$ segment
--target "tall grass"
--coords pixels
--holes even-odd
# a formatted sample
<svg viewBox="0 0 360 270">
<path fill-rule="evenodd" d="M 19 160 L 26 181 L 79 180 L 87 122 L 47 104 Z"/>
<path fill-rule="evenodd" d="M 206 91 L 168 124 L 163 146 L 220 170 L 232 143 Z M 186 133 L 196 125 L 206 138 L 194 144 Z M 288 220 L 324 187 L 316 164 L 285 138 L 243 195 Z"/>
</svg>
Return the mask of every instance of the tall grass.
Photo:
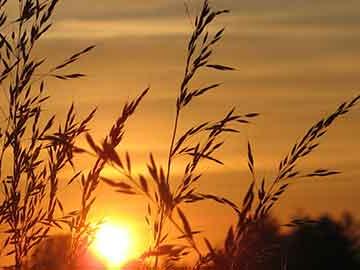
<svg viewBox="0 0 360 270">
<path fill-rule="evenodd" d="M 95 152 L 100 153 L 99 157 L 105 156 L 113 167 L 121 173 L 127 180 L 121 182 L 102 177 L 103 181 L 114 188 L 118 192 L 133 195 L 142 195 L 148 202 L 146 220 L 153 233 L 153 243 L 148 252 L 144 253 L 143 258 L 155 257 L 153 268 L 157 269 L 160 256 L 165 256 L 167 265 L 171 265 L 170 261 L 175 261 L 188 253 L 190 249 L 196 252 L 199 258 L 203 257 L 195 237 L 199 232 L 192 229 L 189 221 L 182 209 L 183 205 L 194 203 L 201 200 L 215 199 L 220 202 L 228 205 L 235 206 L 229 200 L 212 195 L 206 195 L 199 193 L 197 186 L 202 176 L 199 170 L 199 163 L 206 161 L 222 164 L 221 160 L 216 155 L 223 145 L 222 136 L 226 133 L 237 133 L 239 125 L 247 123 L 259 114 L 255 113 L 237 114 L 233 108 L 223 117 L 216 121 L 206 120 L 191 127 L 182 134 L 178 132 L 183 111 L 189 107 L 194 100 L 219 87 L 219 83 L 214 83 L 197 86 L 193 85 L 193 80 L 202 69 L 213 69 L 219 71 L 231 71 L 235 68 L 211 62 L 211 57 L 216 46 L 223 36 L 224 28 L 220 29 L 212 35 L 208 27 L 221 15 L 228 13 L 228 10 L 213 10 L 209 5 L 208 1 L 204 1 L 201 11 L 195 20 L 193 30 L 187 48 L 187 54 L 183 80 L 179 86 L 178 95 L 174 105 L 175 109 L 174 124 L 169 145 L 169 149 L 166 166 L 159 164 L 156 160 L 153 153 L 149 154 L 148 175 L 137 174 L 132 171 L 131 155 L 127 152 L 124 157 L 116 150 L 113 144 L 105 142 L 102 149 L 90 142 Z M 185 157 L 186 163 L 179 183 L 174 179 L 173 168 L 177 157 Z M 172 226 L 178 231 L 179 237 L 187 241 L 187 245 L 170 244 L 167 226 Z"/>
<path fill-rule="evenodd" d="M 164 265 L 171 269 L 173 262 L 192 251 L 198 255 L 198 264 L 194 268 L 199 268 L 213 262 L 215 258 L 214 249 L 211 243 L 205 238 L 205 242 L 208 248 L 208 253 L 204 254 L 198 247 L 197 230 L 192 228 L 191 224 L 182 209 L 183 204 L 190 204 L 205 200 L 212 200 L 234 210 L 238 217 L 236 229 L 230 228 L 225 243 L 225 249 L 229 254 L 231 269 L 242 269 L 243 265 L 237 262 L 235 258 L 245 258 L 238 253 L 245 252 L 248 239 L 247 233 L 260 223 L 266 220 L 271 210 L 295 178 L 316 177 L 322 177 L 338 174 L 338 171 L 320 168 L 310 172 L 303 172 L 297 169 L 298 160 L 305 158 L 319 146 L 319 141 L 326 133 L 335 120 L 349 112 L 360 101 L 360 96 L 342 104 L 332 113 L 312 126 L 308 131 L 291 149 L 288 155 L 280 162 L 275 179 L 268 181 L 264 178 L 259 179 L 255 171 L 255 163 L 250 142 L 248 146 L 248 165 L 252 179 L 251 183 L 241 205 L 237 205 L 226 198 L 215 194 L 202 194 L 197 185 L 203 173 L 199 171 L 199 163 L 206 161 L 222 164 L 216 155 L 224 143 L 220 138 L 225 133 L 238 132 L 238 125 L 248 123 L 259 114 L 255 113 L 236 114 L 235 109 L 231 109 L 227 115 L 221 119 L 216 121 L 207 120 L 192 127 L 180 135 L 178 131 L 181 124 L 181 115 L 184 110 L 189 108 L 193 100 L 199 98 L 221 85 L 216 83 L 200 86 L 193 86 L 192 82 L 202 68 L 210 68 L 219 71 L 233 71 L 234 68 L 210 62 L 216 45 L 223 38 L 224 28 L 212 35 L 209 30 L 209 26 L 221 15 L 229 13 L 229 10 L 215 10 L 209 6 L 209 1 L 205 0 L 201 9 L 194 21 L 194 27 L 188 43 L 183 79 L 179 86 L 178 94 L 175 104 L 174 124 L 169 145 L 169 152 L 166 166 L 158 163 L 151 152 L 147 167 L 149 176 L 137 175 L 131 171 L 131 159 L 129 152 L 123 157 L 112 147 L 110 151 L 115 159 L 110 159 L 112 166 L 122 174 L 126 180 L 121 182 L 102 177 L 103 181 L 114 188 L 116 192 L 132 195 L 142 195 L 149 201 L 146 220 L 153 232 L 153 246 L 142 257 L 155 256 L 154 270 L 158 268 L 158 257 L 166 256 Z M 187 162 L 183 169 L 183 174 L 178 185 L 172 170 L 177 156 L 183 156 Z M 185 245 L 172 244 L 166 229 L 167 225 L 175 228 L 182 239 L 188 241 Z M 298 220 L 293 223 L 304 222 Z"/>
<path fill-rule="evenodd" d="M 284 194 L 288 190 L 289 186 L 307 178 L 324 177 L 339 174 L 339 171 L 330 169 L 318 168 L 307 173 L 298 166 L 298 162 L 312 153 L 320 144 L 320 139 L 327 133 L 329 128 L 334 122 L 334 121 L 348 113 L 360 100 L 360 95 L 350 100 L 341 104 L 336 110 L 313 125 L 294 145 L 286 156 L 280 161 L 274 178 L 268 180 L 264 177 L 259 177 L 256 173 L 255 166 L 255 162 L 250 141 L 248 144 L 248 166 L 252 180 L 244 197 L 241 205 L 235 205 L 233 208 L 237 214 L 238 218 L 235 228 L 230 227 L 224 242 L 224 253 L 220 258 L 220 263 L 226 265 L 226 269 L 246 269 L 246 265 L 254 259 L 248 256 L 248 250 L 253 250 L 252 242 L 254 233 L 256 234 L 264 225 L 268 219 L 272 209 L 278 204 L 280 199 Z M 201 265 L 215 264 L 219 266 L 219 257 L 214 248 L 209 241 L 205 239 L 208 249 L 208 254 L 198 262 Z M 285 226 L 296 226 L 317 222 L 313 220 L 303 219 L 294 219 Z"/>
<path fill-rule="evenodd" d="M 51 27 L 51 19 L 59 0 L 44 1 L 24 0 L 17 1 L 18 13 L 13 16 L 8 12 L 7 5 L 14 4 L 4 0 L 0 0 L 0 24 L 1 72 L 0 79 L 2 95 L 6 98 L 1 100 L 1 118 L 0 175 L 2 193 L 0 211 L 0 220 L 5 240 L 1 249 L 2 255 L 13 256 L 15 269 L 20 269 L 29 254 L 42 240 L 48 236 L 50 228 L 54 226 L 61 227 L 60 223 L 79 218 L 80 212 L 76 211 L 68 215 L 64 215 L 61 201 L 58 196 L 59 176 L 66 167 L 74 167 L 73 160 L 74 155 L 82 151 L 74 145 L 76 140 L 87 131 L 87 126 L 94 115 L 94 110 L 85 119 L 81 120 L 76 116 L 74 106 L 70 106 L 66 118 L 62 121 L 56 121 L 55 116 L 47 117 L 43 111 L 49 98 L 46 82 L 49 78 L 67 80 L 85 76 L 79 73 L 66 73 L 66 67 L 75 62 L 83 55 L 89 52 L 94 47 L 89 47 L 73 55 L 58 65 L 48 70 L 43 69 L 46 57 L 41 58 L 33 53 L 39 41 Z M 58 129 L 53 127 L 58 122 Z"/>
<path fill-rule="evenodd" d="M 71 56 L 55 67 L 42 71 L 45 60 L 33 55 L 33 49 L 51 27 L 51 19 L 59 0 L 18 0 L 18 13 L 15 18 L 8 18 L 7 0 L 0 0 L 0 28 L 1 68 L 0 83 L 7 99 L 1 104 L 2 121 L 0 133 L 1 144 L 0 173 L 3 195 L 0 206 L 0 220 L 6 236 L 3 246 L 3 255 L 13 257 L 15 269 L 20 269 L 27 257 L 49 234 L 50 228 L 57 227 L 71 234 L 71 246 L 66 259 L 70 269 L 86 250 L 97 227 L 89 221 L 90 210 L 94 208 L 97 187 L 103 182 L 122 195 L 141 195 L 147 209 L 146 220 L 152 234 L 152 243 L 140 258 L 150 269 L 172 269 L 175 263 L 191 252 L 197 254 L 198 260 L 194 270 L 217 262 L 213 245 L 205 238 L 208 250 L 204 251 L 199 246 L 201 232 L 195 229 L 183 210 L 185 205 L 207 200 L 229 207 L 238 215 L 236 228 L 230 228 L 225 243 L 229 269 L 242 269 L 243 265 L 238 260 L 248 244 L 247 235 L 259 224 L 264 221 L 294 178 L 321 177 L 337 174 L 337 171 L 320 168 L 308 173 L 297 169 L 297 162 L 312 153 L 335 120 L 349 112 L 360 101 L 360 96 L 342 104 L 338 109 L 314 125 L 292 148 L 280 163 L 275 178 L 269 181 L 264 178 L 258 178 L 251 143 L 248 144 L 248 165 L 252 179 L 251 183 L 241 205 L 237 205 L 223 195 L 202 193 L 198 186 L 202 176 L 200 164 L 204 162 L 223 164 L 217 153 L 223 147 L 225 134 L 239 132 L 239 128 L 257 117 L 258 113 L 238 113 L 232 107 L 226 115 L 215 120 L 207 119 L 182 132 L 183 128 L 182 113 L 191 107 L 193 101 L 220 87 L 221 83 L 213 82 L 198 85 L 194 82 L 201 70 L 211 69 L 215 72 L 233 71 L 234 68 L 213 61 L 213 53 L 224 34 L 224 28 L 212 32 L 209 28 L 219 16 L 227 14 L 230 10 L 216 10 L 211 7 L 208 0 L 204 0 L 201 10 L 194 20 L 193 29 L 188 42 L 183 78 L 179 86 L 174 108 L 173 128 L 169 133 L 169 142 L 167 160 L 165 164 L 158 163 L 154 153 L 150 152 L 146 175 L 134 172 L 131 153 L 120 151 L 127 123 L 150 90 L 145 90 L 123 106 L 121 113 L 101 143 L 95 141 L 88 128 L 89 123 L 95 115 L 95 109 L 83 119 L 78 119 L 73 104 L 69 108 L 66 118 L 59 122 L 59 128 L 55 129 L 55 116 L 48 118 L 43 112 L 48 99 L 46 83 L 48 79 L 68 80 L 83 77 L 81 73 L 66 74 L 66 69 L 95 47 L 91 46 Z M 66 183 L 71 186 L 75 180 L 81 183 L 81 197 L 77 209 L 65 210 L 58 195 L 59 176 L 67 166 L 74 169 L 74 174 Z M 73 161 L 75 154 L 96 155 L 94 163 L 84 172 L 78 170 Z M 123 182 L 105 177 L 101 174 L 106 166 L 114 167 L 123 177 Z M 175 179 L 174 166 L 180 156 L 185 162 L 180 179 Z M 83 134 L 90 149 L 79 148 L 76 143 Z M 177 231 L 178 241 L 173 241 L 169 235 L 170 227 Z"/>
</svg>

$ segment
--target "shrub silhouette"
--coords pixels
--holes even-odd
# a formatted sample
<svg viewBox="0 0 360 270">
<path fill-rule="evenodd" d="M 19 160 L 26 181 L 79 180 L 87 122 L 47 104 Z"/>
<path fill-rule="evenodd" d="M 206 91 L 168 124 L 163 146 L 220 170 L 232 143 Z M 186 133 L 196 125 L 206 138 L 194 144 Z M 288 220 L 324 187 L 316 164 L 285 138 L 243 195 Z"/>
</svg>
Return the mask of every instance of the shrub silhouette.
<svg viewBox="0 0 360 270">
<path fill-rule="evenodd" d="M 308 270 L 315 269 L 323 270 L 328 269 L 359 269 L 360 265 L 359 257 L 360 251 L 359 239 L 360 227 L 349 214 L 345 214 L 341 220 L 337 220 L 325 215 L 320 217 L 315 220 L 311 220 L 307 217 L 296 218 L 299 220 L 307 221 L 292 228 L 290 232 L 285 233 L 280 233 L 280 226 L 273 220 L 269 220 L 253 228 L 240 247 L 231 247 L 243 250 L 245 251 L 241 253 L 237 253 L 237 257 L 229 257 L 229 247 L 226 243 L 223 248 L 215 251 L 214 261 L 208 266 L 203 269 L 214 270 L 232 269 L 235 263 L 238 267 L 233 269 L 263 270 L 280 269 Z"/>
<path fill-rule="evenodd" d="M 305 270 L 316 269 L 322 270 L 329 269 L 359 269 L 360 263 L 358 257 L 360 253 L 360 244 L 358 236 L 359 230 L 359 225 L 355 223 L 352 217 L 347 214 L 342 221 L 336 221 L 327 216 L 322 216 L 314 223 L 299 225 L 290 236 L 286 237 L 284 244 L 284 248 L 286 256 L 286 261 L 287 269 L 301 269 Z"/>
<path fill-rule="evenodd" d="M 64 270 L 68 269 L 67 261 L 68 255 L 69 250 L 70 252 L 71 240 L 71 235 L 57 235 L 56 236 L 52 236 L 43 241 L 38 245 L 34 251 L 30 261 L 28 264 L 30 269 L 39 270 L 44 270 L 48 269 L 57 270 Z"/>
<path fill-rule="evenodd" d="M 315 269 L 359 269 L 360 263 L 358 256 L 360 252 L 360 244 L 359 240 L 360 226 L 349 214 L 345 214 L 341 220 L 336 220 L 328 216 L 321 216 L 311 223 L 308 217 L 296 218 L 299 220 L 307 220 L 307 223 L 300 224 L 285 234 L 280 232 L 280 224 L 274 219 L 269 217 L 256 227 L 253 227 L 251 232 L 244 241 L 245 245 L 238 247 L 246 251 L 236 258 L 229 257 L 226 244 L 223 248 L 215 250 L 216 256 L 209 266 L 205 266 L 201 269 L 212 270 L 217 270 L 230 269 L 232 264 L 240 265 L 240 269 L 256 270 L 289 269 L 302 269 L 306 270 Z M 58 236 L 52 236 L 40 244 L 34 252 L 30 262 L 27 264 L 29 269 L 39 270 L 46 269 L 60 270 L 65 269 L 70 269 L 66 262 L 71 240 L 69 235 L 60 235 Z M 132 270 L 146 268 L 141 261 L 137 260 L 127 264 L 122 268 Z M 78 265 L 75 269 L 89 269 L 89 265 Z M 191 269 L 191 267 L 186 267 L 174 266 L 170 269 Z M 100 265 L 90 269 L 102 269 Z"/>
<path fill-rule="evenodd" d="M 282 246 L 281 241 L 282 237 L 280 233 L 280 227 L 275 219 L 268 217 L 257 223 L 249 229 L 241 243 L 241 246 L 237 246 L 235 242 L 231 243 L 228 239 L 224 242 L 224 246 L 213 250 L 212 252 L 211 259 L 207 264 L 202 267 L 202 269 L 211 270 L 236 269 L 248 269 L 250 270 L 255 269 L 260 270 L 265 269 L 263 270 L 281 269 L 281 260 L 280 251 Z M 230 228 L 229 234 L 233 233 Z"/>
<path fill-rule="evenodd" d="M 99 270 L 104 270 L 107 268 L 89 252 L 84 253 L 81 257 L 78 257 L 76 261 L 72 261 L 71 266 L 68 261 L 69 256 L 69 252 L 71 252 L 71 246 L 72 240 L 70 234 L 59 234 L 57 235 L 52 235 L 45 239 L 36 247 L 31 256 L 26 263 L 25 269 L 34 270 L 49 270 L 47 269 L 56 270 L 78 269 Z"/>
</svg>

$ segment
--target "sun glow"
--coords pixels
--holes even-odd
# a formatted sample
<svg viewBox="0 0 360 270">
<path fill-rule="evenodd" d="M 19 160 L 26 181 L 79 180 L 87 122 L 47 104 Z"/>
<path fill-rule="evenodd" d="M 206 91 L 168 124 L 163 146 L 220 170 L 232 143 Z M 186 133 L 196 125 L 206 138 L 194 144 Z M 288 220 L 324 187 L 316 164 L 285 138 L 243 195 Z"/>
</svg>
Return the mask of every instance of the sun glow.
<svg viewBox="0 0 360 270">
<path fill-rule="evenodd" d="M 108 266 L 112 267 L 119 266 L 125 263 L 130 257 L 133 243 L 132 242 L 132 238 L 129 230 L 122 226 L 112 223 L 107 222 L 107 223 L 102 224 L 96 234 L 95 239 L 92 245 L 92 249 L 96 256 L 105 262 Z"/>
</svg>

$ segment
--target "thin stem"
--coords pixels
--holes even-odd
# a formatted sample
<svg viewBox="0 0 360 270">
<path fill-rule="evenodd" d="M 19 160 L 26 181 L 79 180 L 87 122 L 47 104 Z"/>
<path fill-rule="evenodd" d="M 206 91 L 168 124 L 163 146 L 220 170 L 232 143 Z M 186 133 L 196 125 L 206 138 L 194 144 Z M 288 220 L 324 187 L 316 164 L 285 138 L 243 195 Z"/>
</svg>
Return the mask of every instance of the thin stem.
<svg viewBox="0 0 360 270">
<path fill-rule="evenodd" d="M 180 115 L 181 105 L 178 104 L 176 108 L 176 113 L 173 131 L 170 148 L 169 151 L 167 169 L 166 181 L 168 185 L 169 184 L 169 180 L 172 162 L 173 152 L 178 126 L 179 119 Z M 191 54 L 188 52 L 185 69 L 184 73 L 184 77 L 180 88 L 179 95 L 179 102 L 181 98 L 181 94 L 185 91 L 186 85 L 189 81 L 188 77 L 192 78 L 193 72 L 190 73 L 190 76 L 189 74 L 189 70 L 191 58 Z"/>
<path fill-rule="evenodd" d="M 172 162 L 174 154 L 173 152 L 177 133 L 181 109 L 181 105 L 177 104 L 176 108 L 176 112 L 173 130 L 171 140 L 168 156 L 167 164 L 166 181 L 167 185 L 169 186 L 170 175 L 172 167 Z M 184 74 L 184 78 L 180 87 L 179 93 L 179 97 L 178 102 L 179 102 L 181 98 L 181 94 L 185 91 L 187 85 L 193 74 L 192 71 L 189 75 L 189 70 L 191 58 L 191 54 L 188 52 Z M 162 201 L 160 204 L 160 214 L 159 227 L 155 244 L 156 248 L 159 244 L 162 236 L 162 231 L 165 221 L 169 214 L 164 212 L 165 206 Z M 158 257 L 156 255 L 154 268 L 157 269 L 158 265 Z M 170 215 L 171 217 L 171 212 Z"/>
<path fill-rule="evenodd" d="M 169 184 L 169 180 L 171 168 L 172 162 L 173 153 L 173 149 L 175 142 L 178 126 L 179 118 L 180 114 L 180 110 L 178 109 L 176 110 L 176 114 L 173 131 L 170 148 L 169 151 L 167 167 L 167 171 L 166 180 L 167 184 Z"/>
<path fill-rule="evenodd" d="M 15 229 L 15 240 L 14 238 L 15 246 L 15 265 L 16 269 L 20 269 L 22 262 L 22 250 L 21 233 L 17 226 L 19 226 L 18 222 L 19 202 L 15 203 L 12 203 L 12 217 Z M 14 137 L 14 141 L 12 149 L 13 155 L 13 171 L 12 196 L 17 197 L 17 191 L 21 176 L 20 166 L 18 158 L 20 153 L 20 143 L 21 135 L 17 135 Z M 17 128 L 17 110 L 18 108 L 17 103 L 19 83 L 19 76 L 21 65 L 20 60 L 16 66 L 15 82 L 14 93 L 14 99 L 13 108 L 8 108 L 13 111 L 13 118 L 14 132 Z M 18 35 L 16 44 L 19 48 L 16 53 L 17 59 L 20 59 L 20 46 L 23 22 L 21 19 L 18 26 Z M 21 17 L 22 13 L 23 6 L 23 2 L 24 1 L 20 0 L 18 8 L 19 8 L 19 17 Z"/>
<path fill-rule="evenodd" d="M 189 237 L 186 237 L 186 238 L 192 247 L 196 252 L 200 259 L 202 256 L 202 255 L 200 251 L 197 247 L 194 241 L 194 240 Z M 170 220 L 173 224 L 179 231 L 181 233 L 185 235 L 186 235 L 186 234 L 180 226 L 176 223 L 174 219 L 170 216 L 169 218 Z"/>
<path fill-rule="evenodd" d="M 160 212 L 160 219 L 158 233 L 156 237 L 155 248 L 158 248 L 159 245 L 162 237 L 162 232 L 163 226 L 166 218 L 166 214 L 165 216 L 164 213 L 163 207 L 161 207 Z M 155 258 L 154 270 L 157 270 L 158 266 L 158 261 L 159 257 L 157 255 Z"/>
</svg>

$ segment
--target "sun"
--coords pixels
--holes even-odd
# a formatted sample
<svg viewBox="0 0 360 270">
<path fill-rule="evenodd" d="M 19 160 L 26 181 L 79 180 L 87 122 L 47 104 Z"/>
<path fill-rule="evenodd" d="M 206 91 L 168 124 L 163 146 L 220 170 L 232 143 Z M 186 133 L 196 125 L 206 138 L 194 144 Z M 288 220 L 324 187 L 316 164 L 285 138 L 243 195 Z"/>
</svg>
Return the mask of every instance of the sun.
<svg viewBox="0 0 360 270">
<path fill-rule="evenodd" d="M 110 267 L 114 267 L 119 266 L 123 264 L 128 260 L 131 255 L 132 245 L 132 238 L 130 232 L 126 227 L 113 223 L 106 222 L 102 224 L 96 233 L 94 241 L 91 246 L 92 251 L 94 252 L 96 256 L 103 260 L 106 265 Z"/>
</svg>

